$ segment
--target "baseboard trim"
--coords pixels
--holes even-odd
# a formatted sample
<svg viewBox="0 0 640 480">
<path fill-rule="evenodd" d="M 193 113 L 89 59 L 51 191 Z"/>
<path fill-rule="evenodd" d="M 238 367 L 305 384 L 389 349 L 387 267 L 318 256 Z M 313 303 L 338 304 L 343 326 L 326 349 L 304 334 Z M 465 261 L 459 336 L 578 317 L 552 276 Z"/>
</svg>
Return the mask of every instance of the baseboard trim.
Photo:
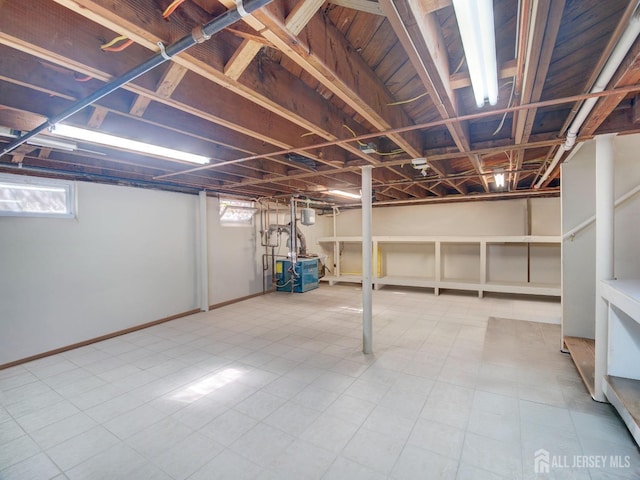
<svg viewBox="0 0 640 480">
<path fill-rule="evenodd" d="M 211 305 L 209 306 L 209 310 L 213 310 L 237 303 L 267 294 L 272 292 L 267 291 L 266 293 L 260 292 L 241 297 Z"/>
<path fill-rule="evenodd" d="M 107 334 L 70 345 L 45 352 L 21 359 L 0 365 L 0 370 L 8 368 L 53 355 L 88 345 L 147 328 L 197 313 L 201 311 L 199 308 L 181 313 L 132 327 Z"/>
<path fill-rule="evenodd" d="M 173 315 L 157 320 L 114 332 L 66 346 L 0 365 L 1 370 L 60 353 L 85 346 L 147 328 L 160 324 L 201 312 L 201 309 L 194 309 L 185 312 Z M 257 293 L 222 302 L 215 304 L 209 306 L 209 310 L 213 310 L 249 299 L 264 295 L 271 292 Z"/>
</svg>

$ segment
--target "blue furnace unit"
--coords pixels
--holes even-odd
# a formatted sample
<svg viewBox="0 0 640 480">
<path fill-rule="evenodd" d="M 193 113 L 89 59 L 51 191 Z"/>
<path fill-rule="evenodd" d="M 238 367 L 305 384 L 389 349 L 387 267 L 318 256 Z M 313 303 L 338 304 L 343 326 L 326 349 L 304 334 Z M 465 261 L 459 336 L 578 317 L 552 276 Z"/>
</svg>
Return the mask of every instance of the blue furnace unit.
<svg viewBox="0 0 640 480">
<path fill-rule="evenodd" d="M 319 287 L 318 277 L 318 257 L 312 258 L 298 259 L 295 268 L 295 275 L 293 277 L 293 292 L 300 293 L 308 291 Z M 276 291 L 291 292 L 292 288 L 291 282 L 292 278 L 291 268 L 292 264 L 290 260 L 277 260 L 275 267 Z"/>
</svg>

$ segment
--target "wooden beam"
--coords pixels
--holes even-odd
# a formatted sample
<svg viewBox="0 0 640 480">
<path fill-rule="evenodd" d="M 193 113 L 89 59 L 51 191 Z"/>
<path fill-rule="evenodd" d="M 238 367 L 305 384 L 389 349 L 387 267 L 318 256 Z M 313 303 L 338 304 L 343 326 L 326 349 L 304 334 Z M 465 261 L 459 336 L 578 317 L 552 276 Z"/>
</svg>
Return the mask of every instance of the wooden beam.
<svg viewBox="0 0 640 480">
<path fill-rule="evenodd" d="M 525 55 L 518 58 L 517 75 L 515 79 L 514 104 L 518 105 L 532 103 L 540 100 L 560 26 L 565 0 L 539 0 L 532 3 L 526 1 L 522 13 L 520 29 L 522 33 L 520 39 L 527 39 L 526 46 L 519 50 L 519 55 Z M 527 142 L 531 134 L 537 109 L 529 109 L 515 112 L 514 116 L 512 133 L 516 144 Z M 519 154 L 515 158 L 512 189 L 518 185 L 523 156 Z"/>
<path fill-rule="evenodd" d="M 140 95 L 136 95 L 135 99 L 130 108 L 129 112 L 133 115 L 140 117 L 142 117 L 151 102 L 151 98 L 146 96 Z"/>
<path fill-rule="evenodd" d="M 182 65 L 172 62 L 167 69 L 160 80 L 156 89 L 156 93 L 163 98 L 169 98 L 178 86 L 188 70 Z"/>
<path fill-rule="evenodd" d="M 280 51 L 353 109 L 378 130 L 383 131 L 413 123 L 404 111 L 388 105 L 394 101 L 390 92 L 358 53 L 354 51 L 340 31 L 332 24 L 320 15 L 314 16 L 307 25 L 304 37 L 292 34 L 286 27 L 276 3 L 267 6 L 253 13 L 253 17 L 260 21 L 267 29 L 262 34 L 277 47 Z M 388 137 L 410 156 L 415 157 L 421 156 L 422 142 L 416 131 L 405 134 L 392 134 Z"/>
<path fill-rule="evenodd" d="M 262 74 L 254 64 L 250 66 L 251 72 L 246 71 L 238 82 L 225 75 L 221 49 L 215 50 L 212 46 L 215 38 L 210 41 L 173 58 L 174 62 L 178 63 L 228 91 L 217 95 L 213 86 L 209 87 L 209 94 L 201 99 L 210 101 L 214 98 L 234 105 L 231 112 L 225 113 L 238 116 L 242 112 L 254 110 L 256 105 L 295 125 L 276 127 L 277 119 L 272 115 L 265 121 L 266 115 L 244 115 L 244 121 L 236 123 L 232 126 L 219 117 L 222 125 L 246 130 L 248 122 L 256 122 L 271 131 L 270 137 L 262 138 L 266 143 L 288 143 L 275 140 L 279 136 L 293 140 L 302 137 L 291 132 L 299 127 L 316 134 L 326 140 L 336 140 L 344 137 L 343 123 L 355 129 L 361 129 L 353 120 L 328 102 L 322 96 L 278 65 L 269 64 L 269 69 L 276 71 L 273 75 Z M 116 13 L 110 0 L 53 0 L 58 4 L 62 5 L 100 25 L 125 35 L 139 44 L 155 52 L 158 48 L 157 42 L 190 34 L 191 28 L 174 14 L 168 23 L 162 19 L 153 5 L 130 0 L 120 0 Z M 341 146 L 347 151 L 375 165 L 376 160 L 364 154 L 354 145 L 349 144 Z M 260 24 L 251 15 L 244 19 L 253 29 L 260 30 Z M 31 18 L 24 10 L 24 5 L 16 15 L 3 15 L 8 18 Z M 92 74 L 81 63 L 72 61 L 76 71 Z M 27 6 L 37 18 L 38 1 L 33 1 Z M 13 37 L 17 39 L 26 30 L 12 25 L 10 31 L 17 31 Z M 78 53 L 71 54 L 71 50 L 78 50 L 70 45 L 64 45 L 69 52 L 68 59 L 75 57 Z M 59 35 L 47 36 L 39 31 L 39 38 L 49 41 Z M 3 4 L 3 10 L 14 4 L 18 0 L 6 0 Z M 0 27 L 0 38 L 9 34 Z M 242 103 L 252 102 L 254 107 L 243 107 Z M 129 84 L 126 88 L 135 91 L 135 84 Z M 186 87 L 179 91 L 186 95 Z M 215 107 L 207 112 L 218 112 Z M 86 45 L 80 40 L 76 45 Z M 148 19 L 140 24 L 140 18 Z M 51 5 L 47 3 L 47 9 L 51 9 Z M 204 109 L 197 109 L 201 114 Z"/>
<path fill-rule="evenodd" d="M 384 13 L 380 7 L 378 2 L 373 0 L 330 0 L 328 3 L 343 7 L 358 11 L 360 11 L 374 15 L 384 16 Z"/>
<path fill-rule="evenodd" d="M 87 126 L 94 129 L 98 129 L 102 124 L 105 118 L 109 111 L 99 106 L 94 106 L 92 114 L 87 123 Z"/>
<path fill-rule="evenodd" d="M 237 80 L 264 45 L 254 40 L 246 39 L 236 51 L 224 68 L 225 74 Z M 295 35 L 299 34 L 308 22 L 324 2 L 324 0 L 308 0 L 304 1 L 299 1 L 288 16 L 286 22 L 286 27 Z M 221 0 L 221 3 L 230 9 L 235 8 L 236 3 L 232 0 Z"/>
<path fill-rule="evenodd" d="M 595 134 L 597 130 L 614 111 L 619 104 L 627 97 L 621 94 L 619 95 L 612 95 L 599 100 L 582 127 L 580 134 L 582 136 L 590 136 Z M 608 88 L 616 88 L 631 85 L 640 81 L 640 44 L 636 43 L 626 57 L 607 87 Z M 632 116 L 636 110 L 634 105 Z"/>
<path fill-rule="evenodd" d="M 225 64 L 224 71 L 225 75 L 235 80 L 239 79 L 242 74 L 253 60 L 255 57 L 264 46 L 260 43 L 250 39 L 245 39 L 240 46 L 236 50 L 230 60 Z"/>
<path fill-rule="evenodd" d="M 424 86 L 442 118 L 446 119 L 458 116 L 455 94 L 449 83 L 450 74 L 445 43 L 435 15 L 424 8 L 424 4 L 417 0 L 381 0 L 381 6 Z M 467 125 L 456 122 L 447 125 L 447 129 L 460 152 L 468 152 L 470 148 L 470 143 L 468 139 Z M 479 161 L 474 156 L 469 156 L 469 161 L 478 174 L 487 192 L 489 191 L 488 185 L 482 174 Z M 451 182 L 450 185 L 460 191 L 457 184 Z"/>
<path fill-rule="evenodd" d="M 32 90 L 26 91 L 21 95 L 7 85 L 2 87 L 7 97 L 5 105 L 15 102 L 16 108 L 28 108 L 32 105 L 28 118 L 23 114 L 8 115 L 9 109 L 0 111 L 2 118 L 0 124 L 9 125 L 20 130 L 31 130 L 44 122 L 51 106 L 58 111 L 66 108 L 69 104 L 58 103 L 60 99 L 73 101 L 85 96 L 83 83 L 70 83 L 66 69 L 48 71 L 46 75 L 41 75 L 40 70 L 46 69 L 41 60 L 0 44 L 0 79 Z M 213 128 L 211 123 L 202 118 L 180 111 L 173 110 L 168 106 L 155 101 L 150 109 L 146 110 L 144 118 L 135 119 L 142 124 L 142 129 L 149 126 L 182 133 L 195 139 L 213 143 L 228 150 L 227 156 L 218 151 L 215 156 L 225 160 L 235 159 L 239 156 L 273 152 L 273 147 L 255 139 L 220 126 Z M 126 98 L 129 94 L 123 91 L 116 91 L 93 105 L 101 114 L 108 112 L 119 117 L 116 121 L 120 123 L 128 123 L 123 116 L 131 118 L 128 110 Z M 284 167 L 292 167 L 293 163 L 275 156 L 266 161 L 272 170 L 280 165 Z M 250 168 L 263 161 L 248 162 Z M 42 92 L 47 96 L 41 98 L 34 92 Z M 43 115 L 33 115 L 37 111 Z M 137 98 L 148 98 L 139 95 Z M 259 170 L 267 171 L 264 167 Z"/>
<path fill-rule="evenodd" d="M 471 82 L 469 74 L 465 72 L 451 74 L 449 78 L 449 85 L 452 90 L 456 90 L 464 88 L 471 87 Z M 516 76 L 517 66 L 516 60 L 510 60 L 501 65 L 498 72 L 498 78 L 501 79 L 512 78 Z"/>
</svg>

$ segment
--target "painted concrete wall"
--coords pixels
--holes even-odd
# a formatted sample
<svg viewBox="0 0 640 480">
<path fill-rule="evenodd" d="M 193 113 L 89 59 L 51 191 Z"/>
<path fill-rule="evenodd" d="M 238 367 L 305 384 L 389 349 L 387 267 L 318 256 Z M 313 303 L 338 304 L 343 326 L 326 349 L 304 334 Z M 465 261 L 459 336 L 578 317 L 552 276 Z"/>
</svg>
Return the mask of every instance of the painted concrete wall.
<svg viewBox="0 0 640 480">
<path fill-rule="evenodd" d="M 594 338 L 595 330 L 595 223 L 592 224 L 574 236 L 563 241 L 563 335 Z M 562 225 L 563 235 L 595 215 L 595 140 L 585 143 L 569 162 L 564 163 L 562 167 Z M 615 209 L 615 257 L 614 268 L 616 278 L 640 278 L 640 256 L 638 252 L 640 237 L 640 193 Z M 640 148 L 640 135 L 614 137 L 615 199 L 640 185 L 640 169 L 637 152 Z"/>
<path fill-rule="evenodd" d="M 560 235 L 560 198 L 533 198 L 527 207 L 527 200 L 511 200 L 373 208 L 373 235 L 459 236 L 526 235 L 529 207 L 531 219 L 531 235 Z M 527 256 L 531 255 L 531 282 L 560 284 L 560 247 L 546 245 L 532 246 L 529 254 L 523 245 L 491 245 L 488 249 L 488 281 L 527 281 Z M 414 245 L 382 244 L 380 258 L 382 274 L 431 278 L 433 274 L 434 251 L 431 245 Z M 442 271 L 444 278 L 453 280 L 460 279 L 479 281 L 479 246 L 475 244 L 448 245 L 442 247 Z M 337 236 L 361 236 L 361 209 L 343 211 L 337 218 Z M 346 243 L 342 245 L 341 274 L 361 273 L 361 248 L 359 243 Z M 321 251 L 327 255 L 332 263 L 332 245 L 326 243 Z M 324 224 L 323 231 L 328 231 L 327 236 L 333 235 L 332 227 Z"/>
<path fill-rule="evenodd" d="M 5 363 L 197 308 L 196 222 L 198 197 L 164 192 L 78 182 L 78 216 L 77 220 L 35 218 L 0 217 L 0 364 Z"/>
<path fill-rule="evenodd" d="M 217 198 L 209 197 L 207 206 L 209 247 L 208 252 L 209 288 L 209 304 L 213 305 L 261 292 L 263 288 L 261 261 L 259 257 L 259 229 L 257 223 L 258 216 L 254 217 L 252 225 L 242 226 L 229 226 L 221 225 L 219 213 L 219 202 Z"/>
</svg>

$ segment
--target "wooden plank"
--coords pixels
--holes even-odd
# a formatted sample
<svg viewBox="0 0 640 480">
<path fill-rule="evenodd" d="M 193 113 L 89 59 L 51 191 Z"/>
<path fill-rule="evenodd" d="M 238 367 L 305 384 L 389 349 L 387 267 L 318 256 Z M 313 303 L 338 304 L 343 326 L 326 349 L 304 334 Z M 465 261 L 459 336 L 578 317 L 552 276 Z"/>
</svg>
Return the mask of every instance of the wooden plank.
<svg viewBox="0 0 640 480">
<path fill-rule="evenodd" d="M 231 78 L 237 80 L 247 68 L 259 52 L 263 47 L 263 45 L 255 41 L 249 39 L 245 39 L 239 48 L 234 53 L 230 60 L 225 64 L 224 73 Z"/>
<path fill-rule="evenodd" d="M 519 68 L 522 68 L 522 77 L 515 80 L 517 86 L 522 86 L 522 91 L 514 91 L 515 104 L 527 104 L 540 100 L 552 57 L 562 18 L 565 0 L 552 1 L 548 0 L 542 0 L 534 3 L 528 24 L 520 27 L 525 29 L 527 41 L 526 59 L 518 58 Z M 537 108 L 515 112 L 512 127 L 512 134 L 515 139 L 515 143 L 527 142 L 531 134 L 536 114 Z M 517 185 L 520 177 L 519 171 L 522 167 L 522 155 L 516 155 L 514 167 L 516 171 L 513 176 L 513 185 Z"/>
<path fill-rule="evenodd" d="M 465 72 L 461 72 L 452 74 L 449 79 L 449 85 L 452 90 L 456 90 L 469 87 L 471 86 L 471 82 L 469 74 Z M 511 78 L 515 76 L 517 67 L 516 60 L 511 60 L 501 65 L 498 72 L 498 78 L 501 79 Z"/>
<path fill-rule="evenodd" d="M 141 95 L 137 95 L 135 99 L 130 108 L 129 113 L 135 116 L 142 117 L 147 109 L 151 102 L 151 98 Z"/>
<path fill-rule="evenodd" d="M 384 16 L 384 13 L 380 7 L 378 1 L 366 0 L 330 0 L 329 3 L 354 10 L 360 11 L 374 15 Z"/>
<path fill-rule="evenodd" d="M 594 378 L 595 366 L 595 341 L 591 339 L 576 337 L 564 336 L 564 343 L 581 377 L 591 396 L 594 396 L 594 388 L 595 382 Z"/>
<path fill-rule="evenodd" d="M 102 124 L 105 118 L 108 113 L 107 109 L 97 106 L 95 106 L 88 122 L 87 121 L 87 126 L 91 128 L 98 129 Z"/>
<path fill-rule="evenodd" d="M 607 87 L 611 89 L 636 84 L 640 79 L 640 43 L 635 45 L 628 54 Z M 598 102 L 583 125 L 580 135 L 593 135 L 602 124 L 624 99 L 627 95 L 612 95 L 598 101 Z"/>
<path fill-rule="evenodd" d="M 381 5 L 417 73 L 442 119 L 452 118 L 458 115 L 455 95 L 449 84 L 449 75 L 448 58 L 441 32 L 434 14 L 425 12 L 421 3 L 414 0 L 382 0 Z M 467 126 L 457 122 L 446 125 L 448 130 L 458 149 L 462 152 L 470 151 L 470 144 L 466 130 Z M 478 159 L 474 156 L 470 156 L 469 160 L 472 166 L 480 176 L 486 192 L 489 192 L 488 184 L 482 174 Z M 448 183 L 461 193 L 465 194 L 467 190 L 460 184 L 453 182 Z M 438 165 L 431 165 L 437 172 Z"/>
<path fill-rule="evenodd" d="M 270 64 L 271 70 L 278 70 L 273 77 L 279 79 L 275 88 L 259 88 L 265 77 L 256 67 L 242 74 L 241 81 L 235 81 L 224 74 L 223 53 L 216 50 L 216 43 L 213 39 L 177 56 L 173 60 L 218 86 L 209 83 L 206 95 L 200 95 L 201 99 L 217 99 L 233 105 L 229 114 L 237 116 L 249 111 L 255 111 L 256 105 L 276 115 L 243 115 L 244 120 L 235 124 L 235 128 L 254 121 L 270 129 L 274 136 L 295 140 L 308 130 L 328 141 L 344 137 L 343 124 L 358 126 L 352 120 L 328 103 L 324 98 L 277 65 Z M 131 0 L 119 1 L 116 13 L 110 0 L 54 0 L 59 3 L 101 25 L 124 34 L 138 43 L 153 51 L 157 50 L 156 42 L 189 34 L 190 28 L 172 17 L 171 23 L 158 18 L 155 7 Z M 361 152 L 354 145 L 343 145 L 344 149 L 374 164 L 375 160 Z M 264 27 L 252 15 L 243 19 L 253 28 L 259 30 Z M 43 31 L 38 33 L 44 42 L 59 36 L 54 32 L 48 35 Z M 294 124 L 276 127 L 277 116 Z M 20 14 L 4 16 L 8 18 L 30 18 L 21 9 Z M 16 25 L 13 29 L 19 28 L 21 33 L 34 30 Z M 305 130 L 297 134 L 291 130 L 301 126 Z M 273 144 L 274 138 L 263 137 L 263 141 Z M 16 0 L 9 0 L 3 4 L 3 8 L 16 2 Z M 139 18 L 149 18 L 148 22 L 140 23 Z M 247 102 L 253 106 L 242 107 Z M 218 112 L 215 108 L 207 112 Z M 6 33 L 2 27 L 0 34 Z M 77 53 L 66 58 L 74 58 Z M 79 40 L 78 44 L 87 44 Z M 51 23 L 43 20 L 43 24 Z M 269 117 L 268 122 L 263 119 Z"/>
<path fill-rule="evenodd" d="M 188 70 L 185 67 L 176 63 L 171 63 L 169 67 L 165 72 L 156 89 L 156 93 L 160 96 L 165 98 L 169 98 L 178 86 Z"/>
<path fill-rule="evenodd" d="M 352 108 L 377 129 L 383 131 L 392 128 L 413 124 L 405 113 L 389 106 L 394 100 L 389 91 L 357 52 L 353 51 L 342 34 L 331 24 L 318 15 L 312 18 L 306 28 L 304 38 L 293 35 L 288 31 L 273 4 L 253 13 L 268 29 L 262 34 L 286 55 Z M 389 138 L 393 141 L 410 156 L 416 157 L 422 155 L 422 142 L 418 132 L 410 132 L 406 134 L 389 134 Z"/>
<path fill-rule="evenodd" d="M 631 379 L 607 375 L 605 377 L 604 390 L 608 400 L 615 406 L 630 432 L 638 445 L 640 445 L 640 380 Z"/>
</svg>

